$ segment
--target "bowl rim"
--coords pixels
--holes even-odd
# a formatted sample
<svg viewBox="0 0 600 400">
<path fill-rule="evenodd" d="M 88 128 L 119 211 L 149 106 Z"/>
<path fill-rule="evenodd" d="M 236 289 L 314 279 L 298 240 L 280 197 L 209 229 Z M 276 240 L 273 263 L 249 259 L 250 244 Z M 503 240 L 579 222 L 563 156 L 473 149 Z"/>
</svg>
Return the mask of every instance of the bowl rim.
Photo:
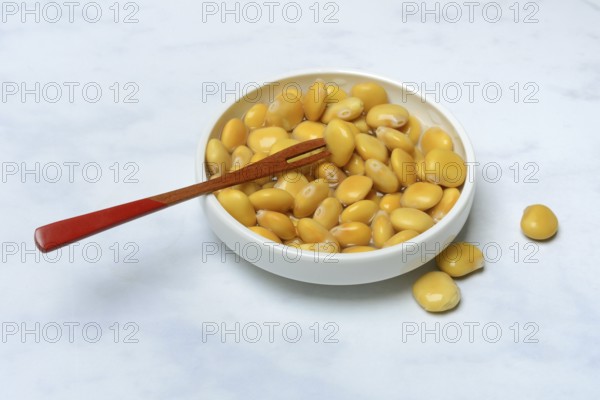
<svg viewBox="0 0 600 400">
<path fill-rule="evenodd" d="M 344 261 L 351 258 L 355 261 L 372 261 L 377 258 L 386 258 L 393 254 L 402 254 L 409 245 L 422 245 L 442 231 L 469 206 L 470 198 L 474 195 L 476 183 L 475 174 L 476 160 L 471 140 L 460 122 L 444 106 L 434 102 L 428 101 L 420 91 L 413 88 L 409 89 L 404 82 L 391 79 L 381 75 L 343 68 L 318 68 L 294 70 L 271 79 L 265 80 L 256 90 L 262 89 L 267 85 L 308 75 L 331 74 L 349 75 L 382 81 L 389 85 L 397 87 L 406 92 L 418 97 L 421 101 L 431 107 L 448 120 L 451 126 L 453 126 L 464 150 L 465 156 L 464 160 L 467 165 L 467 176 L 457 202 L 446 216 L 432 227 L 409 241 L 396 245 L 367 252 L 349 253 L 330 253 L 305 251 L 300 251 L 301 257 L 313 260 L 316 256 L 320 261 L 324 259 Z M 196 153 L 195 165 L 197 182 L 206 181 L 205 169 L 203 166 L 206 146 L 210 138 L 210 134 L 225 112 L 237 102 L 243 100 L 244 96 L 225 102 L 215 111 L 215 117 L 211 117 L 199 140 Z M 220 219 L 228 219 L 232 222 L 228 226 L 242 235 L 245 240 L 257 242 L 259 245 L 267 247 L 265 243 L 271 243 L 270 248 L 296 248 L 270 241 L 241 224 L 221 207 L 216 207 Z M 219 203 L 215 196 L 204 196 L 200 198 L 215 205 Z M 451 242 L 442 244 L 440 251 Z"/>
</svg>

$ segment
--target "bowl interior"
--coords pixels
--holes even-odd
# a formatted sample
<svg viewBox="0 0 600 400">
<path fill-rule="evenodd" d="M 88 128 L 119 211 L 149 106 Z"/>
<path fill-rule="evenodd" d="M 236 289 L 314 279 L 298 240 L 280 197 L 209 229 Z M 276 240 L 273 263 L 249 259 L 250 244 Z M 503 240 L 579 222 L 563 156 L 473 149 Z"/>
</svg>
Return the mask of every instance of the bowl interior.
<svg viewBox="0 0 600 400">
<path fill-rule="evenodd" d="M 258 103 L 269 104 L 275 96 L 287 88 L 296 87 L 304 90 L 317 79 L 334 84 L 348 92 L 354 84 L 369 81 L 376 82 L 384 87 L 388 93 L 390 102 L 404 105 L 411 114 L 415 114 L 422 123 L 422 132 L 432 126 L 438 126 L 444 129 L 453 139 L 456 152 L 469 164 L 475 161 L 474 154 L 470 141 L 463 129 L 456 119 L 439 105 L 429 102 L 419 93 L 408 90 L 402 83 L 365 73 L 349 71 L 312 71 L 292 75 L 272 80 L 261 86 L 257 84 L 240 99 L 232 104 L 226 106 L 214 123 L 209 126 L 209 134 L 200 141 L 197 154 L 196 171 L 197 181 L 203 181 L 209 178 L 204 167 L 204 158 L 206 144 L 210 138 L 219 138 L 223 128 L 229 119 L 242 116 L 254 105 Z M 471 207 L 474 190 L 473 168 L 467 168 L 467 176 L 458 201 L 446 217 L 424 233 L 411 240 L 411 243 L 424 244 L 436 238 L 443 237 L 444 245 L 450 244 L 462 226 Z M 341 262 L 367 262 L 371 265 L 379 258 L 383 260 L 402 255 L 406 247 L 405 243 L 371 252 L 347 254 L 337 253 L 333 255 L 318 255 L 319 258 L 326 257 Z M 208 204 L 210 211 L 215 213 L 220 220 L 227 221 L 227 234 L 237 235 L 240 239 L 262 243 L 264 239 L 241 225 L 222 208 L 214 196 L 207 196 L 205 200 Z M 394 276 L 407 272 L 423 264 L 425 261 L 398 269 Z M 314 255 L 304 251 L 302 257 L 313 260 Z M 278 274 L 278 267 L 264 268 Z M 456 228 L 455 219 L 461 219 L 460 227 Z M 320 283 L 319 279 L 298 279 Z M 287 272 L 282 272 L 281 275 L 291 277 Z M 379 278 L 370 281 L 383 279 Z"/>
</svg>

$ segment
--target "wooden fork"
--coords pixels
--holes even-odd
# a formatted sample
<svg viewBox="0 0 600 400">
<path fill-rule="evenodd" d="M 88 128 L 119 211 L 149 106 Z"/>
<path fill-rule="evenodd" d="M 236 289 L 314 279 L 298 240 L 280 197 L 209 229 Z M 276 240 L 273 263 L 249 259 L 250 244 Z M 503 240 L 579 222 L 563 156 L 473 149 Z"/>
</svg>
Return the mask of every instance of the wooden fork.
<svg viewBox="0 0 600 400">
<path fill-rule="evenodd" d="M 297 144 L 233 172 L 226 173 L 220 177 L 204 182 L 154 196 L 105 209 L 56 222 L 37 228 L 34 235 L 36 245 L 41 252 L 48 252 L 129 221 L 190 199 L 225 188 L 282 172 L 308 165 L 329 156 L 329 151 L 324 150 L 293 161 L 287 161 L 293 158 L 321 148 L 325 146 L 324 139 L 314 139 Z"/>
</svg>

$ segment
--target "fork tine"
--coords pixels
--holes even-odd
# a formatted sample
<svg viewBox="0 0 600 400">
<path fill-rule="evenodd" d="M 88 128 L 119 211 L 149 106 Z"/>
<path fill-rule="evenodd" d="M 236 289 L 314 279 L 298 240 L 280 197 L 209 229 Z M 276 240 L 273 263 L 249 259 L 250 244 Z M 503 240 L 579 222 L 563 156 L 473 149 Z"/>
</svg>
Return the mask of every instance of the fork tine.
<svg viewBox="0 0 600 400">
<path fill-rule="evenodd" d="M 289 159 L 301 156 L 311 151 L 317 150 L 325 146 L 324 139 L 314 139 L 294 145 L 273 154 L 260 161 L 250 164 L 239 170 L 227 173 L 216 180 L 220 182 L 214 190 L 233 185 L 227 182 L 231 180 L 238 182 L 256 179 L 299 167 L 315 162 L 330 155 L 329 151 L 325 150 L 315 154 L 300 159 L 293 162 L 288 162 Z"/>
<path fill-rule="evenodd" d="M 325 142 L 323 138 L 319 138 L 302 142 L 298 144 L 291 146 L 276 153 L 275 154 L 281 157 L 287 161 L 290 158 L 296 157 L 325 146 Z"/>
<path fill-rule="evenodd" d="M 315 162 L 327 157 L 331 155 L 330 151 L 325 150 L 324 151 L 314 154 L 313 154 L 309 156 L 292 162 L 288 162 L 287 166 L 295 168 L 304 166 Z"/>
</svg>

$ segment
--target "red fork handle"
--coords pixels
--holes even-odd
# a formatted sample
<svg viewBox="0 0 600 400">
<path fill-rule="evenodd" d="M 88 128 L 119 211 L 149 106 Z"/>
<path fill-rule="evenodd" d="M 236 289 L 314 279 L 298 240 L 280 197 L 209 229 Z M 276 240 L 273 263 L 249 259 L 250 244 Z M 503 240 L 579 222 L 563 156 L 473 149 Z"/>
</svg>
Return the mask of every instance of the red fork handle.
<svg viewBox="0 0 600 400">
<path fill-rule="evenodd" d="M 287 161 L 292 158 L 320 148 L 325 146 L 324 140 L 320 138 L 300 143 L 269 156 L 259 162 L 253 163 L 241 169 L 225 174 L 219 178 L 189 186 L 155 196 L 98 211 L 49 224 L 36 229 L 34 237 L 36 245 L 42 252 L 47 252 L 137 218 L 164 208 L 201 195 L 231 186 L 306 165 L 327 157 L 330 153 L 326 150 L 292 162 Z"/>
<path fill-rule="evenodd" d="M 148 198 L 128 203 L 67 219 L 49 224 L 36 229 L 34 237 L 36 245 L 41 252 L 48 252 L 121 224 L 159 210 L 168 206 L 167 204 Z"/>
</svg>

